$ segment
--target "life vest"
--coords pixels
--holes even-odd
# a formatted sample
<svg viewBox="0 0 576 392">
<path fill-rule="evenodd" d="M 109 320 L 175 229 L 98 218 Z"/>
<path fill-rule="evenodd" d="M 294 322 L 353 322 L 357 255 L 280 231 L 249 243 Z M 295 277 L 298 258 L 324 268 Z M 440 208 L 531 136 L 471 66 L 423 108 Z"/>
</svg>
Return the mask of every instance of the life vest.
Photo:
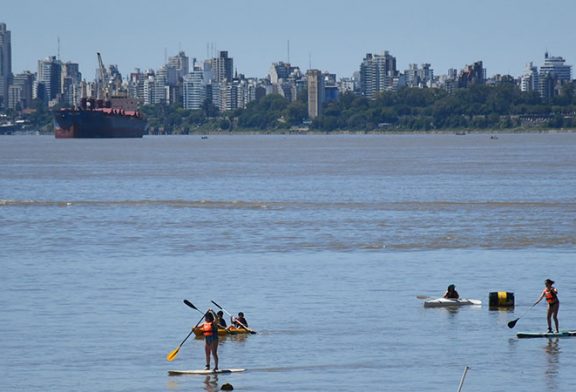
<svg viewBox="0 0 576 392">
<path fill-rule="evenodd" d="M 203 336 L 212 336 L 214 333 L 213 323 L 205 322 L 202 326 Z"/>
<path fill-rule="evenodd" d="M 547 303 L 552 304 L 556 303 L 557 299 L 557 296 L 554 289 L 546 289 L 545 291 L 545 295 Z"/>
</svg>

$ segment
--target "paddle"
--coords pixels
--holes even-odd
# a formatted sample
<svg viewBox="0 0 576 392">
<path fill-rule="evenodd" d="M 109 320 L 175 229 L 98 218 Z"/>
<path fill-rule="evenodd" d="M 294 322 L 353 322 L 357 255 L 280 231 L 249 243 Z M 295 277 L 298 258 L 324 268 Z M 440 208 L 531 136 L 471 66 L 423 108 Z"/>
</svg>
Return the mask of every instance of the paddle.
<svg viewBox="0 0 576 392">
<path fill-rule="evenodd" d="M 184 304 L 185 304 L 190 307 L 196 310 L 201 313 L 203 312 L 201 311 L 196 307 L 189 301 L 186 299 L 183 300 Z"/>
<path fill-rule="evenodd" d="M 185 298 L 183 302 L 188 306 L 200 312 L 202 312 L 199 309 L 194 306 L 191 302 L 186 299 Z M 219 321 L 218 326 L 220 329 L 227 329 L 226 327 L 221 324 Z M 217 315 L 213 315 L 216 317 L 217 317 Z"/>
<path fill-rule="evenodd" d="M 525 316 L 536 304 L 536 303 L 532 305 L 531 304 L 530 308 L 519 317 L 516 319 L 511 321 L 507 324 L 509 328 L 514 328 L 516 324 L 519 320 L 520 318 Z"/>
<path fill-rule="evenodd" d="M 176 357 L 179 351 L 182 346 L 187 340 L 202 321 L 203 320 L 205 315 L 203 314 L 202 318 L 200 319 L 196 325 L 190 332 L 186 337 L 175 350 L 171 351 L 166 357 L 167 361 L 173 361 Z M 190 305 L 196 309 L 199 310 L 193 306 L 194 305 L 190 303 Z"/>
<path fill-rule="evenodd" d="M 256 331 L 253 330 L 249 328 L 239 321 L 237 320 L 235 321 L 251 334 L 256 334 Z M 213 304 L 223 311 L 232 318 L 233 316 L 225 309 L 215 302 L 213 301 L 211 301 Z"/>
<path fill-rule="evenodd" d="M 421 295 L 417 295 L 416 298 L 422 300 L 433 299 L 433 297 Z"/>
</svg>

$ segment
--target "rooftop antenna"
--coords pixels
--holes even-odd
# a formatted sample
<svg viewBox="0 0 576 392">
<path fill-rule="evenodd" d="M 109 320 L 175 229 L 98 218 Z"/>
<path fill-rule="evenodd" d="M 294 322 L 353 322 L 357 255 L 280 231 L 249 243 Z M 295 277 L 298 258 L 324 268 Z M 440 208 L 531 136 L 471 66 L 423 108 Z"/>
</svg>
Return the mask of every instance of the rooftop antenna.
<svg viewBox="0 0 576 392">
<path fill-rule="evenodd" d="M 311 52 L 309 52 L 309 68 L 307 69 L 312 69 L 311 56 Z"/>
<path fill-rule="evenodd" d="M 287 44 L 287 63 L 290 64 L 290 42 L 288 39 Z"/>
<path fill-rule="evenodd" d="M 57 37 L 57 58 L 59 62 L 60 60 L 60 39 L 61 38 Z"/>
</svg>

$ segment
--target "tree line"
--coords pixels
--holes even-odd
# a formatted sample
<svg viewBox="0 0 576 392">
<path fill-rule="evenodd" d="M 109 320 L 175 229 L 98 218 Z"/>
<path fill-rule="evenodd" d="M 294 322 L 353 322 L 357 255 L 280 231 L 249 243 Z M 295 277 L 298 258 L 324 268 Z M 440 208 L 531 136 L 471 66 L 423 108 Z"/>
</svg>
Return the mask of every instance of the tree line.
<svg viewBox="0 0 576 392">
<path fill-rule="evenodd" d="M 564 85 L 559 95 L 546 102 L 535 92 L 521 92 L 516 85 L 503 83 L 495 86 L 477 85 L 464 89 L 457 89 L 450 93 L 442 89 L 428 88 L 404 88 L 394 92 L 385 92 L 373 99 L 351 93 L 342 94 L 338 100 L 323 104 L 321 115 L 311 121 L 307 121 L 307 101 L 303 96 L 292 102 L 279 95 L 271 94 L 248 104 L 246 108 L 222 113 L 207 100 L 200 110 L 185 110 L 177 106 L 149 105 L 144 107 L 143 111 L 148 120 L 149 128 L 152 132 L 167 133 L 190 133 L 212 131 L 256 131 L 279 132 L 305 128 L 314 131 L 328 132 L 341 131 L 385 131 L 389 130 L 414 131 L 489 129 L 515 129 L 535 127 L 542 129 L 576 128 L 576 98 L 574 84 Z"/>
<path fill-rule="evenodd" d="M 308 120 L 307 103 L 305 94 L 300 95 L 296 101 L 290 101 L 278 94 L 270 94 L 248 104 L 246 108 L 222 113 L 207 99 L 199 110 L 187 110 L 177 105 L 144 105 L 141 110 L 148 123 L 149 134 L 184 134 L 228 131 L 283 132 L 308 130 L 322 132 L 351 131 L 417 131 L 491 129 L 509 130 L 530 128 L 547 129 L 576 128 L 576 82 L 563 85 L 559 94 L 546 103 L 536 92 L 522 92 L 512 83 L 502 83 L 494 86 L 476 85 L 463 89 L 457 89 L 452 92 L 434 88 L 403 88 L 397 91 L 385 92 L 373 99 L 351 93 L 341 94 L 338 100 L 324 103 L 321 115 L 311 121 Z M 50 111 L 38 103 L 35 110 L 24 116 L 37 129 L 50 131 L 52 123 Z"/>
</svg>

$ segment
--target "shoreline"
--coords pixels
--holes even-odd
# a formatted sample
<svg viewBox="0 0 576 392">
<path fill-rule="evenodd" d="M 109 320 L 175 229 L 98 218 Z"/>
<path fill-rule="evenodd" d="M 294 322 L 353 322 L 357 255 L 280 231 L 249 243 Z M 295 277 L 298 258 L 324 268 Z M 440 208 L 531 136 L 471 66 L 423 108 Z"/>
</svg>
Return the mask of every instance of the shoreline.
<svg viewBox="0 0 576 392">
<path fill-rule="evenodd" d="M 431 130 L 427 131 L 399 130 L 356 131 L 347 130 L 329 131 L 307 131 L 285 130 L 275 130 L 257 131 L 251 130 L 223 131 L 212 130 L 204 132 L 179 133 L 165 134 L 163 133 L 159 134 L 155 133 L 151 134 L 145 133 L 144 136 L 199 136 L 203 137 L 210 136 L 235 136 L 264 135 L 303 136 L 358 135 L 376 136 L 397 135 L 454 135 L 458 136 L 475 135 L 488 135 L 495 136 L 509 134 L 559 134 L 576 133 L 576 129 L 499 129 L 495 130 L 477 129 L 471 129 Z M 0 136 L 54 136 L 54 133 L 44 133 L 37 131 L 27 131 L 0 134 Z"/>
<path fill-rule="evenodd" d="M 312 136 L 331 135 L 378 135 L 382 136 L 391 135 L 451 135 L 464 136 L 470 134 L 500 135 L 509 134 L 555 134 L 576 133 L 576 129 L 511 129 L 491 130 L 479 129 L 457 130 L 453 129 L 451 130 L 415 131 L 410 130 L 350 131 L 344 130 L 325 132 L 327 131 L 292 131 L 288 130 L 260 131 L 243 130 L 233 131 L 217 131 L 197 132 L 186 134 L 174 134 L 164 135 L 148 134 L 145 136 L 194 136 L 227 135 L 231 136 L 236 135 L 299 135 L 304 136 L 308 135 Z"/>
</svg>

